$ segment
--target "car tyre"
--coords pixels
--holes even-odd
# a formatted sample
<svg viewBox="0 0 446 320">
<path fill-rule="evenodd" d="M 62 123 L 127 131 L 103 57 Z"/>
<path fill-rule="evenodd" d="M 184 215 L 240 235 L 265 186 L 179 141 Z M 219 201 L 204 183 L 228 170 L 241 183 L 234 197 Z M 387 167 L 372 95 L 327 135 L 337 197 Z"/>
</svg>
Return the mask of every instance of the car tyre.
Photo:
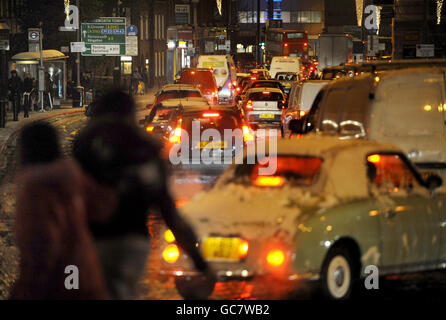
<svg viewBox="0 0 446 320">
<path fill-rule="evenodd" d="M 211 281 L 199 276 L 193 277 L 183 277 L 175 278 L 175 282 L 176 288 L 179 293 L 184 299 L 189 300 L 204 300 L 208 298 L 212 293 L 214 289 L 216 281 Z"/>
<path fill-rule="evenodd" d="M 321 275 L 321 293 L 324 298 L 332 300 L 344 300 L 352 298 L 357 291 L 359 280 L 359 266 L 348 249 L 340 247 L 335 247 L 329 251 L 324 262 Z"/>
</svg>

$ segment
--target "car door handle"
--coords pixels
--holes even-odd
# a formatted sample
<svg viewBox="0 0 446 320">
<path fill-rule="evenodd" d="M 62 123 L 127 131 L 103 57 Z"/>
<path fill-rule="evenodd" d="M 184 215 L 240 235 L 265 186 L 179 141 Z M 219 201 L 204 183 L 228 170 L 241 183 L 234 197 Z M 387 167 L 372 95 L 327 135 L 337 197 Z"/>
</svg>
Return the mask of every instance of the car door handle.
<svg viewBox="0 0 446 320">
<path fill-rule="evenodd" d="M 395 211 L 392 209 L 388 208 L 385 210 L 384 217 L 388 219 L 392 218 L 396 216 L 396 211 Z"/>
</svg>

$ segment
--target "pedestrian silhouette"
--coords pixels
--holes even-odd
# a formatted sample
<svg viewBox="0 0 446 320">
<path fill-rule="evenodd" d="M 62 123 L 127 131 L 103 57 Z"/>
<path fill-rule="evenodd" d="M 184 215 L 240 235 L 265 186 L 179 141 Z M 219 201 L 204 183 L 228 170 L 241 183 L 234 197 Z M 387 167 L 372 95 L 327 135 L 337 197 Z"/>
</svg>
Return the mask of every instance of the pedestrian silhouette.
<svg viewBox="0 0 446 320">
<path fill-rule="evenodd" d="M 20 254 L 19 276 L 11 291 L 10 299 L 106 299 L 108 295 L 100 262 L 88 224 L 93 221 L 105 221 L 118 201 L 113 190 L 99 184 L 85 174 L 72 159 L 62 159 L 56 130 L 49 123 L 37 122 L 24 127 L 20 133 L 19 146 L 21 168 L 17 178 L 16 216 L 15 227 L 16 241 Z M 75 267 L 77 273 L 67 273 L 70 267 Z"/>
<path fill-rule="evenodd" d="M 196 246 L 197 238 L 190 227 L 177 212 L 174 202 L 169 193 L 167 183 L 168 176 L 166 166 L 160 155 L 161 145 L 146 134 L 136 125 L 135 112 L 135 104 L 130 96 L 120 91 L 113 91 L 104 95 L 92 111 L 92 116 L 88 123 L 75 140 L 73 150 L 74 157 L 78 160 L 84 170 L 101 182 L 113 187 L 119 195 L 119 203 L 118 208 L 108 223 L 92 224 L 91 227 L 103 265 L 110 296 L 116 299 L 129 299 L 135 297 L 137 284 L 144 271 L 150 246 L 150 238 L 147 225 L 149 208 L 159 209 L 161 216 L 174 234 L 178 243 L 194 262 L 197 269 L 202 271 L 211 278 L 212 274 Z"/>
<path fill-rule="evenodd" d="M 22 91 L 22 81 L 18 75 L 17 71 L 12 69 L 11 73 L 11 77 L 8 82 L 8 88 L 10 91 L 9 99 L 12 103 L 13 119 L 14 121 L 18 121 L 18 116 L 20 108 L 20 104 Z"/>
</svg>

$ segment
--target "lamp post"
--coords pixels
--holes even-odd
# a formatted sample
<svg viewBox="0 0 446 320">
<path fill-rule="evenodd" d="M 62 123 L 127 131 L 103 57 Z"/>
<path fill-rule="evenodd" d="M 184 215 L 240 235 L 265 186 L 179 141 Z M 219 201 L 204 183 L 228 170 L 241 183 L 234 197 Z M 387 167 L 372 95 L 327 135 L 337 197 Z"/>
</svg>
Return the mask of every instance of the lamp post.
<svg viewBox="0 0 446 320">
<path fill-rule="evenodd" d="M 43 24 L 41 21 L 39 24 L 39 46 L 40 56 L 39 77 L 39 89 L 40 101 L 41 105 L 40 112 L 45 112 L 44 105 L 44 96 L 45 82 L 45 78 L 43 62 L 43 30 L 42 26 Z"/>
</svg>

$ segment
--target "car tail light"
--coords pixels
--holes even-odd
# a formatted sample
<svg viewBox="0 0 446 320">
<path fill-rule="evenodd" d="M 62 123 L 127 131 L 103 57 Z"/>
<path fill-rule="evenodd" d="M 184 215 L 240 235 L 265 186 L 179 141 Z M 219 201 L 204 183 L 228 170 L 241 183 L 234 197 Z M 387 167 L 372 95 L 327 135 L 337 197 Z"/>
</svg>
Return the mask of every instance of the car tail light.
<svg viewBox="0 0 446 320">
<path fill-rule="evenodd" d="M 236 91 L 239 92 L 241 91 L 241 88 L 240 87 L 236 87 Z"/>
<path fill-rule="evenodd" d="M 270 93 L 269 91 L 263 91 L 262 94 L 267 95 L 271 94 Z"/>
<path fill-rule="evenodd" d="M 284 43 L 284 47 L 288 47 L 288 43 Z"/>
<path fill-rule="evenodd" d="M 152 132 L 154 130 L 154 126 L 152 124 L 151 126 L 147 126 L 146 128 L 146 132 Z"/>
<path fill-rule="evenodd" d="M 177 127 L 173 130 L 169 139 L 169 142 L 172 143 L 177 143 L 181 142 L 181 137 L 182 131 L 181 127 L 182 123 L 182 119 L 181 117 L 178 121 Z"/>
<path fill-rule="evenodd" d="M 166 242 L 171 243 L 175 242 L 175 237 L 170 229 L 167 229 L 164 234 L 164 238 Z"/>
<path fill-rule="evenodd" d="M 258 78 L 255 77 L 251 77 L 250 79 L 254 81 Z"/>
<path fill-rule="evenodd" d="M 244 258 L 247 256 L 249 248 L 249 244 L 248 241 L 244 240 L 243 240 L 239 243 L 238 250 L 238 254 L 239 258 L 243 259 Z"/>
<path fill-rule="evenodd" d="M 173 244 L 170 244 L 163 250 L 162 255 L 164 260 L 169 263 L 174 263 L 178 260 L 180 253 L 178 248 L 177 245 Z"/>
<path fill-rule="evenodd" d="M 273 249 L 269 251 L 266 257 L 266 260 L 269 265 L 273 267 L 278 267 L 282 266 L 285 260 L 285 254 L 282 250 L 278 249 Z"/>
<path fill-rule="evenodd" d="M 250 128 L 247 126 L 243 126 L 242 128 L 244 140 L 245 142 L 254 141 L 254 135 Z"/>
<path fill-rule="evenodd" d="M 374 155 L 370 155 L 367 157 L 367 161 L 373 163 L 379 163 L 381 159 L 380 155 L 376 154 L 372 154 Z"/>
<path fill-rule="evenodd" d="M 207 118 L 212 118 L 219 117 L 220 115 L 220 113 L 218 112 L 204 112 L 202 115 L 202 117 Z"/>
<path fill-rule="evenodd" d="M 308 46 L 308 43 L 306 42 L 304 42 L 303 46 L 306 47 Z"/>
<path fill-rule="evenodd" d="M 250 100 L 249 99 L 246 105 L 246 109 L 248 110 L 252 110 L 253 108 L 252 101 Z"/>
<path fill-rule="evenodd" d="M 195 73 L 195 71 L 191 71 L 191 74 L 194 75 Z"/>
<path fill-rule="evenodd" d="M 282 187 L 285 181 L 283 177 L 279 176 L 257 176 L 253 183 L 255 186 L 262 187 Z"/>
</svg>

